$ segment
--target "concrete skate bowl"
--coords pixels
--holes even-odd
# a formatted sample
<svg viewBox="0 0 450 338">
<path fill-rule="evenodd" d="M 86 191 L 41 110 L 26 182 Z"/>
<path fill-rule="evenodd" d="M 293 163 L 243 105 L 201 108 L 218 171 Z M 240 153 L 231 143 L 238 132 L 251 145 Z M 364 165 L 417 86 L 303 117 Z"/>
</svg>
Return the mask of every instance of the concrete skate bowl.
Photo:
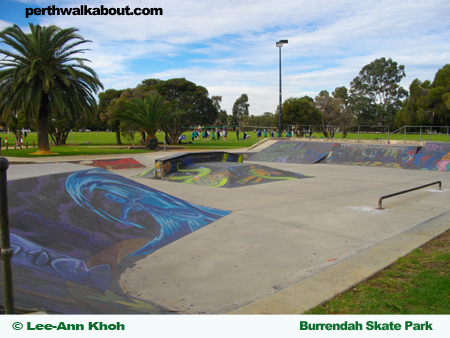
<svg viewBox="0 0 450 338">
<path fill-rule="evenodd" d="M 164 180 L 181 183 L 206 186 L 226 188 L 236 188 L 280 181 L 300 179 L 309 177 L 302 174 L 278 169 L 274 169 L 263 165 L 255 164 L 234 163 L 226 162 L 207 162 L 203 163 L 194 163 L 179 169 L 168 176 L 164 177 Z M 154 168 L 152 170 L 136 177 L 154 178 Z"/>
<path fill-rule="evenodd" d="M 155 160 L 155 167 L 136 176 L 136 178 L 159 179 L 163 179 L 168 181 L 189 184 L 215 187 L 232 188 L 254 185 L 284 180 L 291 180 L 295 179 L 306 178 L 307 176 L 301 174 L 278 169 L 274 169 L 263 165 L 243 164 L 243 154 L 221 152 L 203 152 L 199 153 L 187 153 L 177 154 Z"/>
<path fill-rule="evenodd" d="M 242 154 L 224 152 L 222 151 L 214 151 L 210 152 L 181 153 L 161 158 L 155 160 L 155 167 L 153 172 L 151 172 L 154 177 L 161 179 L 174 173 L 195 163 L 214 162 L 230 162 L 241 163 L 243 162 L 243 158 Z M 145 176 L 148 178 L 150 171 L 147 171 L 136 177 L 141 177 Z"/>
<path fill-rule="evenodd" d="M 166 313 L 170 311 L 150 303 L 130 296 L 119 284 L 119 276 L 127 269 L 132 268 L 137 261 L 166 245 L 225 216 L 231 212 L 192 204 L 99 168 L 87 170 L 8 181 L 9 224 L 11 235 L 11 247 L 15 253 L 12 258 L 15 305 L 22 307 L 42 310 L 52 313 L 81 314 L 135 314 Z M 0 302 L 4 303 L 3 292 L 0 296 Z"/>
</svg>

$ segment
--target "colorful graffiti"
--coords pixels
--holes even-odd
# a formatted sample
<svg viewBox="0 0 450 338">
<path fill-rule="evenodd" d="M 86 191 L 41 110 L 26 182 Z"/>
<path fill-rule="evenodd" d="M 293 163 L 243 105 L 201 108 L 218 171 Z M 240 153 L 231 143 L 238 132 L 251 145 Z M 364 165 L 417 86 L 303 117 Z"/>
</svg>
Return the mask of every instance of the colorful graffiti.
<svg viewBox="0 0 450 338">
<path fill-rule="evenodd" d="M 295 163 L 310 164 L 319 162 L 325 158 L 332 150 L 340 145 L 336 143 L 314 142 L 278 141 L 271 146 L 265 149 L 260 152 L 250 156 L 247 160 L 254 161 L 277 162 L 288 163 Z"/>
<path fill-rule="evenodd" d="M 123 292 L 118 282 L 121 273 L 132 266 L 136 261 L 162 247 L 229 214 L 230 212 L 192 204 L 104 170 L 96 168 L 79 172 L 36 177 L 8 182 L 8 190 L 11 244 L 14 253 L 12 257 L 16 305 L 60 313 L 164 313 L 169 311 L 155 305 L 129 296 Z"/>
<path fill-rule="evenodd" d="M 253 161 L 260 161 L 310 164 L 315 163 L 338 164 L 362 166 L 372 166 L 422 170 L 450 171 L 450 145 L 442 143 L 428 143 L 423 146 L 379 145 L 346 143 L 341 144 L 337 143 L 307 142 L 283 141 L 279 141 L 258 153 L 249 155 L 248 160 Z"/>
<path fill-rule="evenodd" d="M 378 166 L 398 168 L 404 168 L 413 160 L 419 148 L 415 146 L 409 146 L 407 147 L 401 146 L 354 144 L 340 144 L 340 146 L 335 148 L 325 160 L 324 163 L 335 164 L 342 164 L 362 166 Z"/>
<path fill-rule="evenodd" d="M 91 166 L 96 167 L 108 170 L 131 169 L 138 168 L 144 168 L 146 167 L 134 159 L 130 158 L 124 158 L 120 159 L 115 159 L 97 160 L 93 160 L 73 161 L 69 163 Z"/>
<path fill-rule="evenodd" d="M 283 180 L 291 180 L 305 178 L 309 177 L 302 174 L 276 169 L 261 165 L 229 164 L 213 162 L 209 163 L 195 163 L 188 166 L 182 170 L 180 165 L 177 171 L 166 177 L 164 179 L 169 181 L 182 183 L 216 187 L 233 188 L 256 184 L 265 183 Z M 150 170 L 137 176 L 143 178 L 155 178 Z"/>
<path fill-rule="evenodd" d="M 161 179 L 175 172 L 180 168 L 184 168 L 195 163 L 212 162 L 232 162 L 243 163 L 243 155 L 235 153 L 228 153 L 220 151 L 215 152 L 208 152 L 188 153 L 176 154 L 171 156 L 158 159 L 155 162 L 155 172 L 156 178 Z"/>
<path fill-rule="evenodd" d="M 441 143 L 427 143 L 420 149 L 414 158 L 411 162 L 416 168 L 422 170 L 445 171 L 450 171 L 450 145 Z"/>
</svg>

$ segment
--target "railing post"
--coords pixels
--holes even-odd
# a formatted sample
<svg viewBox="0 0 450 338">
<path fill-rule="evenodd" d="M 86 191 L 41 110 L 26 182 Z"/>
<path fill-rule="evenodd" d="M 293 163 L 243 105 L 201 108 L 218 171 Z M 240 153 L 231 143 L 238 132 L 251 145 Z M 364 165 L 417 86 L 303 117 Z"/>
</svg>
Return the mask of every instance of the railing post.
<svg viewBox="0 0 450 338">
<path fill-rule="evenodd" d="M 0 257 L 2 262 L 3 284 L 4 292 L 5 314 L 15 314 L 14 306 L 13 287 L 12 277 L 11 260 L 13 252 L 10 246 L 10 238 L 9 229 L 8 212 L 7 189 L 7 176 L 6 172 L 9 166 L 8 160 L 4 157 L 0 157 L 0 231 Z"/>
</svg>

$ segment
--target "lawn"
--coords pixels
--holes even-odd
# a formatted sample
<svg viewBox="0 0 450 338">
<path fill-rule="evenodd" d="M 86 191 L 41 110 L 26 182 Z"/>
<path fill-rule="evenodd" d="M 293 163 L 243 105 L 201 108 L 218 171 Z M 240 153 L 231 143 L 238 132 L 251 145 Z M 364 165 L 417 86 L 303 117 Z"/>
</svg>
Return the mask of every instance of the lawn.
<svg viewBox="0 0 450 338">
<path fill-rule="evenodd" d="M 131 140 L 125 137 L 121 138 L 123 145 L 123 149 L 118 149 L 96 148 L 99 146 L 116 146 L 116 138 L 115 133 L 98 132 L 94 131 L 92 132 L 74 132 L 68 136 L 67 142 L 67 146 L 52 146 L 51 149 L 55 156 L 87 155 L 104 154 L 121 154 L 141 152 L 146 152 L 146 150 L 128 150 L 125 148 L 132 145 Z M 247 148 L 258 142 L 255 132 L 251 131 L 247 134 L 251 137 L 246 140 L 237 140 L 235 131 L 228 133 L 227 141 L 212 141 L 211 136 L 209 141 L 202 139 L 192 142 L 190 132 L 183 133 L 188 139 L 181 145 L 173 145 L 179 149 L 180 146 L 187 150 L 202 149 L 206 150 Z M 28 134 L 26 139 L 24 139 L 24 147 L 28 143 L 28 149 L 18 149 L 14 150 L 14 136 L 12 133 L 6 134 L 0 134 L 3 142 L 6 135 L 8 138 L 8 150 L 2 149 L 2 156 L 21 157 L 35 157 L 40 155 L 31 155 L 37 150 L 32 148 L 33 143 L 37 145 L 37 133 L 33 132 Z M 422 133 L 422 140 L 438 142 L 447 142 L 449 137 L 445 134 L 433 134 L 427 137 Z M 361 133 L 358 138 L 364 140 L 387 139 L 388 134 L 372 133 Z M 389 140 L 404 140 L 404 134 L 389 134 Z M 407 134 L 405 139 L 419 141 L 420 135 L 416 134 Z M 312 133 L 312 141 L 316 140 L 323 139 L 322 133 Z M 358 139 L 357 133 L 351 133 L 346 136 L 347 139 Z M 163 136 L 161 133 L 157 135 L 161 148 L 163 144 Z M 342 139 L 342 133 L 337 133 L 333 139 Z M 135 134 L 135 144 L 138 144 L 139 135 Z M 243 137 L 242 131 L 239 137 Z"/>
<path fill-rule="evenodd" d="M 19 157 L 58 156 L 89 155 L 104 154 L 123 154 L 149 152 L 149 150 L 125 149 L 133 144 L 131 140 L 123 137 L 121 138 L 123 146 L 122 148 L 104 148 L 109 146 L 116 147 L 116 138 L 115 133 L 98 132 L 93 132 L 89 133 L 85 132 L 74 132 L 67 137 L 67 146 L 51 146 L 52 155 L 33 155 L 37 150 L 37 133 L 29 133 L 24 141 L 24 148 L 20 148 L 14 149 L 14 143 L 15 139 L 14 134 L 0 134 L 3 142 L 6 135 L 8 139 L 8 150 L 2 149 L 2 156 Z M 237 141 L 235 132 L 230 132 L 226 141 L 211 141 L 204 140 L 195 141 L 191 144 L 187 143 L 181 146 L 187 149 L 222 149 L 245 148 L 249 147 L 258 141 L 255 132 L 249 132 L 250 139 Z M 157 135 L 161 148 L 163 145 L 163 134 Z M 135 144 L 138 145 L 139 141 L 139 135 L 135 135 Z M 191 140 L 190 133 L 186 132 L 185 135 Z M 243 133 L 239 134 L 242 138 Z M 25 147 L 28 142 L 28 148 Z M 177 148 L 181 145 L 175 145 Z M 34 142 L 35 148 L 32 147 Z"/>
<path fill-rule="evenodd" d="M 450 314 L 450 230 L 437 238 L 416 249 L 406 256 L 399 259 L 392 265 L 364 282 L 337 296 L 331 300 L 306 312 L 306 314 Z"/>
</svg>

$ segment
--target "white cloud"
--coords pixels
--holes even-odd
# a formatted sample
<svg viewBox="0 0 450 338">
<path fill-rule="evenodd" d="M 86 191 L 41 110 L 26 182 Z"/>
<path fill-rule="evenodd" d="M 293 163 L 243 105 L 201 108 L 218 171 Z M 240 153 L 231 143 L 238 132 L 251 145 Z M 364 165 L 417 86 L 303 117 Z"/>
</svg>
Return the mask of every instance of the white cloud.
<svg viewBox="0 0 450 338">
<path fill-rule="evenodd" d="M 415 78 L 432 80 L 436 71 L 450 61 L 450 4 L 449 0 L 411 1 L 372 0 L 368 1 L 347 0 L 327 1 L 286 0 L 276 3 L 271 0 L 224 0 L 218 3 L 207 0 L 166 0 L 162 2 L 103 0 L 68 1 L 54 0 L 56 6 L 72 7 L 81 5 L 136 8 L 147 6 L 163 8 L 164 16 L 41 16 L 40 20 L 42 25 L 55 24 L 62 27 L 78 27 L 82 36 L 93 41 L 86 56 L 107 88 L 133 87 L 146 78 L 158 77 L 163 78 L 183 77 L 207 88 L 211 95 L 223 95 L 222 107 L 230 113 L 234 102 L 243 92 L 249 95 L 250 113 L 255 115 L 275 110 L 278 103 L 278 51 L 274 43 L 280 39 L 289 39 L 289 44 L 282 48 L 283 86 L 283 98 L 306 95 L 313 96 L 323 89 L 331 91 L 337 86 L 348 85 L 363 66 L 380 57 L 390 58 L 406 66 L 407 77 L 401 83 L 407 88 Z M 20 0 L 38 6 L 48 6 L 48 0 Z M 9 23 L 0 19 L 0 28 Z"/>
</svg>

